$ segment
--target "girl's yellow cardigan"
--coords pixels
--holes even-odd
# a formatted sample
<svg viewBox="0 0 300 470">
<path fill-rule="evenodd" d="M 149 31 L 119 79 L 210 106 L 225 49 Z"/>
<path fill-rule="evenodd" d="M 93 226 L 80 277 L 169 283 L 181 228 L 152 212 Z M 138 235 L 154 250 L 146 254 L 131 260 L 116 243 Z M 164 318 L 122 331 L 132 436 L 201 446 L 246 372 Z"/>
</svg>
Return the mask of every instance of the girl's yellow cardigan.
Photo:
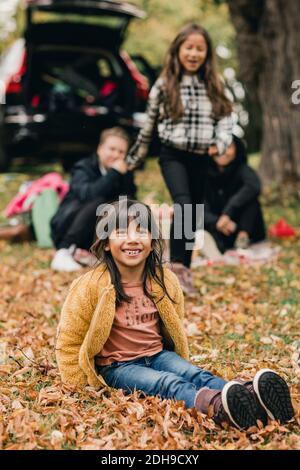
<svg viewBox="0 0 300 470">
<path fill-rule="evenodd" d="M 116 294 L 108 270 L 101 265 L 94 270 L 83 275 L 73 281 L 68 295 L 64 303 L 58 328 L 56 346 L 56 358 L 63 382 L 80 387 L 90 385 L 97 389 L 107 386 L 102 376 L 95 371 L 94 358 L 102 349 L 110 334 L 116 311 Z M 164 267 L 165 284 L 171 298 L 175 300 L 176 304 L 172 303 L 162 291 L 161 287 L 152 280 L 151 289 L 162 323 L 162 334 L 166 341 L 176 353 L 186 359 L 190 358 L 187 339 L 182 322 L 184 315 L 184 303 L 183 294 L 178 280 L 175 274 L 168 269 Z"/>
</svg>

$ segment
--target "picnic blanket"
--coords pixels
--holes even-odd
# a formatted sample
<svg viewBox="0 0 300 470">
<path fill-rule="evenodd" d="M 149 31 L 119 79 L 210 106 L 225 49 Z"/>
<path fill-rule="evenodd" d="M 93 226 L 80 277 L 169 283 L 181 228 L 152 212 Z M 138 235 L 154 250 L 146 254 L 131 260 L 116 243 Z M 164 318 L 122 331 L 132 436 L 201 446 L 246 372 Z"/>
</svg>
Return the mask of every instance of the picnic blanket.
<svg viewBox="0 0 300 470">
<path fill-rule="evenodd" d="M 200 266 L 223 265 L 232 265 L 253 264 L 257 264 L 276 261 L 280 252 L 281 248 L 278 246 L 274 245 L 267 241 L 264 241 L 259 243 L 253 244 L 247 249 L 228 250 L 224 253 L 220 259 L 216 260 L 212 260 L 199 256 L 195 257 L 192 262 L 192 269 Z"/>
</svg>

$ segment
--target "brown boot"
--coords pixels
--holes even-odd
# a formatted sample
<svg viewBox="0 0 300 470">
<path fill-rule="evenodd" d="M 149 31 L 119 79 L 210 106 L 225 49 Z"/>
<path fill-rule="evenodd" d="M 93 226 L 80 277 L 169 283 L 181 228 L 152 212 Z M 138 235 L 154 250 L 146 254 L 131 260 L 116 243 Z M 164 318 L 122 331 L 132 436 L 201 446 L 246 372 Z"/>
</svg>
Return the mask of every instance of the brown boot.
<svg viewBox="0 0 300 470">
<path fill-rule="evenodd" d="M 171 269 L 177 276 L 184 294 L 188 296 L 193 295 L 197 295 L 198 293 L 197 289 L 194 287 L 193 282 L 192 273 L 190 269 L 185 266 L 181 263 L 171 263 Z"/>
<path fill-rule="evenodd" d="M 195 408 L 203 413 L 207 414 L 211 406 L 213 413 L 212 418 L 216 424 L 222 425 L 224 422 L 239 429 L 247 429 L 253 426 L 257 426 L 257 406 L 256 401 L 252 394 L 247 389 L 247 388 L 235 381 L 229 381 L 221 391 L 217 390 L 213 390 L 206 388 L 201 389 L 198 393 L 195 400 Z"/>
<path fill-rule="evenodd" d="M 283 424 L 292 419 L 295 413 L 292 403 L 288 386 L 284 379 L 275 372 L 269 369 L 262 369 L 257 372 L 253 380 L 247 381 L 246 382 L 240 379 L 236 380 L 242 384 L 252 393 L 256 400 L 259 413 L 258 419 L 265 425 L 268 423 L 268 417 L 272 420 L 276 420 Z"/>
</svg>

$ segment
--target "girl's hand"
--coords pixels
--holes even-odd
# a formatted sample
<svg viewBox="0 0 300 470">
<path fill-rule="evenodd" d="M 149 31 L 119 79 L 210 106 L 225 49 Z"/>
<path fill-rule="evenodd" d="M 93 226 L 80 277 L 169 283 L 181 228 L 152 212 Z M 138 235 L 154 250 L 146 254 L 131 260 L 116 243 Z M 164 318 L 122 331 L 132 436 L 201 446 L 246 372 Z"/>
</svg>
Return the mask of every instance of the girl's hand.
<svg viewBox="0 0 300 470">
<path fill-rule="evenodd" d="M 128 171 L 133 171 L 135 169 L 135 165 L 132 163 L 127 163 L 126 161 Z"/>
<path fill-rule="evenodd" d="M 128 170 L 128 166 L 126 162 L 125 161 L 120 159 L 121 160 L 116 161 L 112 166 L 112 168 L 113 168 L 118 171 L 118 172 L 122 174 L 126 174 Z"/>
<path fill-rule="evenodd" d="M 216 226 L 219 231 L 220 231 L 224 228 L 225 228 L 227 224 L 228 224 L 231 219 L 230 220 L 229 216 L 222 214 L 224 215 L 221 215 L 217 222 Z"/>
<path fill-rule="evenodd" d="M 236 223 L 234 221 L 230 220 L 230 221 L 226 227 L 226 228 L 229 233 L 229 234 L 233 234 L 236 231 L 237 227 Z"/>
<path fill-rule="evenodd" d="M 209 147 L 208 152 L 209 156 L 213 157 L 218 155 L 219 154 L 218 149 L 216 145 L 213 145 Z"/>
<path fill-rule="evenodd" d="M 219 219 L 217 222 L 216 227 L 220 232 L 227 236 L 231 235 L 236 229 L 236 225 L 234 221 L 232 221 L 228 215 L 223 214 Z"/>
</svg>

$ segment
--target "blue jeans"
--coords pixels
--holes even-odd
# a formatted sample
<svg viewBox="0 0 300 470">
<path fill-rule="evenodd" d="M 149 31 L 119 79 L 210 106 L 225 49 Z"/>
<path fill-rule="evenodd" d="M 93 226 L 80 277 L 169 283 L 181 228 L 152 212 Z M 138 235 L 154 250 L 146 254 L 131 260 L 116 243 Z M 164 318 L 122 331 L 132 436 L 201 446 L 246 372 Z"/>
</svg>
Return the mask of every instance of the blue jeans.
<svg viewBox="0 0 300 470">
<path fill-rule="evenodd" d="M 110 387 L 123 389 L 124 393 L 130 393 L 136 390 L 143 391 L 146 395 L 159 396 L 164 399 L 172 399 L 184 401 L 188 409 L 194 407 L 195 398 L 197 393 L 201 388 L 206 387 L 216 390 L 221 390 L 226 383 L 226 381 L 194 365 L 182 358 L 174 352 L 164 350 L 154 355 L 126 362 L 115 362 L 107 366 L 97 366 L 98 371 Z"/>
</svg>

